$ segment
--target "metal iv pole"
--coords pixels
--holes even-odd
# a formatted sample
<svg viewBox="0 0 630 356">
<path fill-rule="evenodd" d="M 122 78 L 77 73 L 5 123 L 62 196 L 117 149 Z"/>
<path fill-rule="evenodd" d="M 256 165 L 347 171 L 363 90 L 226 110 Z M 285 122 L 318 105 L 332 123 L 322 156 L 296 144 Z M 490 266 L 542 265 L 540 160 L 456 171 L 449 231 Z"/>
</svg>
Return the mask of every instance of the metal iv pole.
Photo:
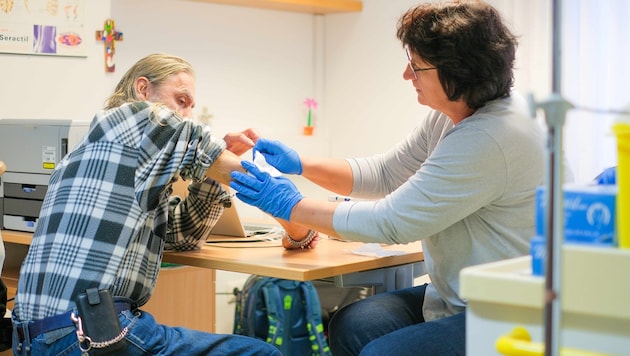
<svg viewBox="0 0 630 356">
<path fill-rule="evenodd" d="M 563 180 L 562 130 L 565 120 L 566 112 L 573 107 L 570 103 L 563 99 L 560 93 L 561 81 L 561 0 L 552 0 L 552 94 L 548 99 L 539 103 L 532 102 L 533 109 L 540 108 L 544 111 L 547 127 L 547 149 L 545 179 L 546 192 L 545 197 L 545 218 L 546 256 L 544 305 L 544 334 L 545 356 L 558 356 L 560 347 L 559 343 L 561 316 L 560 295 L 561 275 L 561 247 L 564 239 Z"/>
</svg>

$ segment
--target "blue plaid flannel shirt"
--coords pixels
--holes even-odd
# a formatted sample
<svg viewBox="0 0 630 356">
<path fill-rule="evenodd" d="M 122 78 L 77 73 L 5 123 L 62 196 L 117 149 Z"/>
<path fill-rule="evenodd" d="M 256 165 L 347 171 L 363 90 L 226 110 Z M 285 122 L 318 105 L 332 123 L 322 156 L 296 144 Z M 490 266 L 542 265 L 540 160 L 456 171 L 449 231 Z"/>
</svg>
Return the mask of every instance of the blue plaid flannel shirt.
<svg viewBox="0 0 630 356">
<path fill-rule="evenodd" d="M 75 296 L 89 288 L 109 288 L 112 295 L 128 297 L 142 305 L 148 301 L 155 285 L 165 247 L 180 250 L 194 249 L 201 245 L 224 209 L 220 201 L 227 194 L 218 183 L 205 179 L 205 171 L 225 149 L 225 142 L 211 135 L 208 127 L 179 117 L 163 106 L 145 102 L 137 102 L 97 113 L 84 140 L 63 158 L 52 174 L 31 246 L 21 268 L 13 313 L 19 321 L 36 320 L 62 313 L 73 308 Z M 172 183 L 180 178 L 192 181 L 187 198 L 171 197 Z"/>
</svg>

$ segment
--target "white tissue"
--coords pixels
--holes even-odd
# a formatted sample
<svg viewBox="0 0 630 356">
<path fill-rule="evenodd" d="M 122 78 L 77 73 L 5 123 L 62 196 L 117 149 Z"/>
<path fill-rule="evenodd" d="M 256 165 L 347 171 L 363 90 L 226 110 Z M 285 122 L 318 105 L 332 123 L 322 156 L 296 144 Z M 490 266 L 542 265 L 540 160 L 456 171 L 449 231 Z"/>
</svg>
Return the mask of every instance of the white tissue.
<svg viewBox="0 0 630 356">
<path fill-rule="evenodd" d="M 261 172 L 266 172 L 272 176 L 273 177 L 278 177 L 282 175 L 283 174 L 274 167 L 267 163 L 263 155 L 258 152 L 255 152 L 253 162 Z"/>
</svg>

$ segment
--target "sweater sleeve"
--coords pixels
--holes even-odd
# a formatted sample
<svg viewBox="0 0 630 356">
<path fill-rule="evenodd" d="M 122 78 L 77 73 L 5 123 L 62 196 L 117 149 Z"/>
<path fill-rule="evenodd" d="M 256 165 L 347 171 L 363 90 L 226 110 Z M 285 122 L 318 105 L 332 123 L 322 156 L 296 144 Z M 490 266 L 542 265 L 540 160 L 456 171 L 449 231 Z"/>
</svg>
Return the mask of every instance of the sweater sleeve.
<svg viewBox="0 0 630 356">
<path fill-rule="evenodd" d="M 380 193 L 388 193 L 382 199 L 370 201 L 353 201 L 340 204 L 335 213 L 333 222 L 335 230 L 343 237 L 353 240 L 368 242 L 393 243 L 407 243 L 427 238 L 441 231 L 475 212 L 503 193 L 506 183 L 506 166 L 501 149 L 491 137 L 483 137 L 485 132 L 468 127 L 449 131 L 434 149 L 428 147 L 429 155 L 424 162 L 417 158 L 427 154 L 421 145 L 417 155 L 413 149 L 413 141 L 424 141 L 422 129 L 415 132 L 416 137 L 409 137 L 401 147 L 406 148 L 388 155 L 399 162 L 392 164 L 392 159 L 379 163 L 384 167 L 406 173 L 399 175 L 398 181 L 388 187 L 380 187 Z M 365 164 L 359 164 L 360 176 L 364 178 Z M 404 179 L 404 175 L 410 175 L 400 185 L 395 186 Z"/>
</svg>

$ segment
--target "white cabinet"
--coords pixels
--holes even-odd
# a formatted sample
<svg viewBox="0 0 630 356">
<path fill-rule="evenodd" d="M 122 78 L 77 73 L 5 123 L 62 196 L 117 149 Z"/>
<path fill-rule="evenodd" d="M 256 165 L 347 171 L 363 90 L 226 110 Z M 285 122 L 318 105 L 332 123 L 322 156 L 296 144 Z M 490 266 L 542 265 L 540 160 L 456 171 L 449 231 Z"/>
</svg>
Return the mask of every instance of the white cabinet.
<svg viewBox="0 0 630 356">
<path fill-rule="evenodd" d="M 566 348 L 618 355 L 627 354 L 630 349 L 630 266 L 630 250 L 607 248 L 595 248 L 573 245 L 564 245 L 562 253 L 562 270 L 560 294 L 560 304 L 562 311 L 559 340 L 560 349 Z M 531 258 L 527 256 L 466 268 L 461 271 L 460 295 L 468 301 L 466 326 L 467 353 L 471 355 L 499 355 L 495 346 L 497 339 L 511 332 L 516 326 L 522 326 L 530 333 L 532 343 L 543 347 L 544 333 L 544 277 L 531 276 Z"/>
</svg>

